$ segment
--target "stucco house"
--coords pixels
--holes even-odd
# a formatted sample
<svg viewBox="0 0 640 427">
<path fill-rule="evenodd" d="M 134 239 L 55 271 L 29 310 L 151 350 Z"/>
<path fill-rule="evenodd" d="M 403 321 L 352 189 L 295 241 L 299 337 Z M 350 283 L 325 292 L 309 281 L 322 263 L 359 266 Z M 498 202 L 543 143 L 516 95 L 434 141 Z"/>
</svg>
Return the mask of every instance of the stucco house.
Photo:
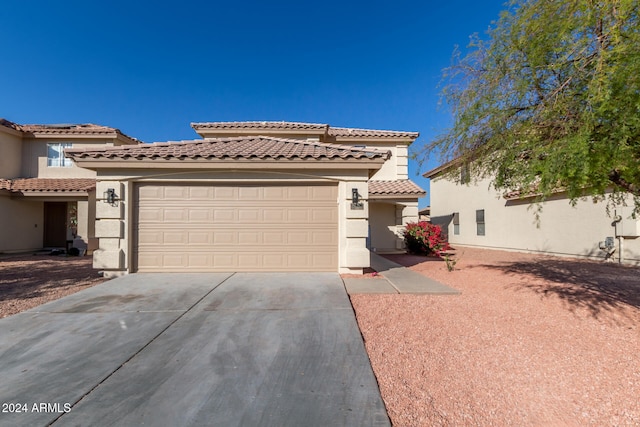
<svg viewBox="0 0 640 427">
<path fill-rule="evenodd" d="M 212 122 L 191 124 L 201 138 L 187 141 L 114 146 L 65 148 L 65 155 L 78 167 L 95 174 L 95 236 L 99 241 L 94 254 L 94 267 L 104 270 L 108 277 L 130 272 L 289 271 L 333 271 L 359 273 L 370 263 L 369 248 L 381 252 L 401 249 L 403 225 L 418 218 L 418 199 L 426 193 L 408 178 L 408 146 L 418 137 L 418 133 L 333 127 L 326 124 L 286 122 Z"/>
<path fill-rule="evenodd" d="M 640 219 L 631 218 L 632 208 L 628 206 L 616 206 L 608 215 L 606 202 L 595 203 L 591 200 L 579 200 L 575 206 L 571 205 L 566 194 L 559 192 L 543 203 L 539 221 L 536 221 L 534 197 L 523 197 L 516 191 L 503 194 L 494 190 L 487 179 L 470 181 L 467 168 L 455 160 L 425 173 L 423 177 L 430 178 L 431 221 L 442 226 L 447 233 L 449 241 L 454 246 L 469 246 L 598 259 L 610 259 L 632 264 L 640 264 Z M 608 237 L 609 248 L 603 250 L 604 244 Z M 628 203 L 633 204 L 631 196 Z"/>
<path fill-rule="evenodd" d="M 78 125 L 21 125 L 0 118 L 0 216 L 3 225 L 0 229 L 0 253 L 36 250 L 46 247 L 57 248 L 68 248 L 72 246 L 90 251 L 98 245 L 93 233 L 95 218 L 95 172 L 77 166 L 69 159 L 64 157 L 63 151 L 68 148 L 87 148 L 128 145 L 137 145 L 138 141 L 114 128 L 90 124 Z"/>
</svg>

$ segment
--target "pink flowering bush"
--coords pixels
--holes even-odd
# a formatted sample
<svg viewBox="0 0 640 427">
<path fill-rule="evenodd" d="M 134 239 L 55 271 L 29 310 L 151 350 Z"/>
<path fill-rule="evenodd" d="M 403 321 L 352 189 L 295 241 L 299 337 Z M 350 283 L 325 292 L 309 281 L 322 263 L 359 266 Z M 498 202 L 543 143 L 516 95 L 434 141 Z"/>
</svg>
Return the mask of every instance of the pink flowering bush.
<svg viewBox="0 0 640 427">
<path fill-rule="evenodd" d="M 428 255 L 433 254 L 440 256 L 441 252 L 448 250 L 450 248 L 448 243 L 444 237 L 441 227 L 430 223 L 426 221 L 422 221 L 415 223 L 407 223 L 404 235 L 404 239 L 408 252 L 416 254 L 424 254 Z"/>
</svg>

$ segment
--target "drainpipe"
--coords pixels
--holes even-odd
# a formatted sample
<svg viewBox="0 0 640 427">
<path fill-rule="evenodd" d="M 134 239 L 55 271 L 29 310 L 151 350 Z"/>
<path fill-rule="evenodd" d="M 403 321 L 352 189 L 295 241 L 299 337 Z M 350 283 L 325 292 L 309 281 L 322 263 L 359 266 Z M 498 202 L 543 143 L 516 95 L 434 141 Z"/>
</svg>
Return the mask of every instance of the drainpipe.
<svg viewBox="0 0 640 427">
<path fill-rule="evenodd" d="M 624 239 L 624 237 L 622 236 L 618 236 L 619 244 L 619 264 L 622 264 L 623 262 Z"/>
<path fill-rule="evenodd" d="M 618 225 L 621 221 L 622 219 L 623 218 L 614 211 L 615 217 L 614 215 L 614 220 L 612 224 L 615 228 L 615 234 L 618 240 L 618 256 L 619 264 L 623 263 L 624 238 L 624 237 L 618 233 Z"/>
</svg>

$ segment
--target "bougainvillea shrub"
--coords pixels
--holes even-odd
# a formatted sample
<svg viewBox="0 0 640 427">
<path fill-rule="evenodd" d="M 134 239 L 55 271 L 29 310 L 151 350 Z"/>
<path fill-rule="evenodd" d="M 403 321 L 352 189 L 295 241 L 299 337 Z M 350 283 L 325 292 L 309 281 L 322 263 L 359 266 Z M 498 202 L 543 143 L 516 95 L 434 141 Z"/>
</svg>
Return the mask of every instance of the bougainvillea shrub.
<svg viewBox="0 0 640 427">
<path fill-rule="evenodd" d="M 426 221 L 421 221 L 414 223 L 407 223 L 404 235 L 404 239 L 408 252 L 415 254 L 425 254 L 427 255 L 434 254 L 438 256 L 444 251 L 448 250 L 450 247 L 443 234 L 441 227 L 430 223 Z"/>
</svg>

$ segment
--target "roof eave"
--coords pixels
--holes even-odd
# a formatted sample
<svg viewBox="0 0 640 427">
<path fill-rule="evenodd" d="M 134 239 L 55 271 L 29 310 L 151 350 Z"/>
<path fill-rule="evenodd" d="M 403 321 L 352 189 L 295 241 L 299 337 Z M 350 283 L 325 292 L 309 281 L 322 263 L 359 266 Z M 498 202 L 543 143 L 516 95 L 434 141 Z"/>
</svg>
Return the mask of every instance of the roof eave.
<svg viewBox="0 0 640 427">
<path fill-rule="evenodd" d="M 2 125 L 0 125 L 0 131 L 15 136 L 21 137 L 23 136 L 23 132 L 19 130 L 14 129 L 10 127 Z"/>
<path fill-rule="evenodd" d="M 432 178 L 446 171 L 447 169 L 458 166 L 463 160 L 459 157 L 458 157 L 439 166 L 424 173 L 422 176 L 426 178 Z"/>
<path fill-rule="evenodd" d="M 426 192 L 422 193 L 410 194 L 373 194 L 369 193 L 369 199 L 372 200 L 414 200 L 426 196 Z"/>
<path fill-rule="evenodd" d="M 33 131 L 24 132 L 25 138 L 44 139 L 113 139 L 118 139 L 119 133 L 114 131 L 78 133 L 80 132 L 59 132 Z"/>
<path fill-rule="evenodd" d="M 23 197 L 28 198 L 44 197 L 51 198 L 51 197 L 58 198 L 84 198 L 88 197 L 90 191 L 85 190 L 81 191 L 71 190 L 11 190 L 11 196 L 21 198 Z"/>
<path fill-rule="evenodd" d="M 369 143 L 377 143 L 375 142 L 384 143 L 394 143 L 406 145 L 411 145 L 417 139 L 417 135 L 415 138 L 408 137 L 388 136 L 335 136 L 335 143 L 352 143 L 356 142 Z"/>
</svg>

